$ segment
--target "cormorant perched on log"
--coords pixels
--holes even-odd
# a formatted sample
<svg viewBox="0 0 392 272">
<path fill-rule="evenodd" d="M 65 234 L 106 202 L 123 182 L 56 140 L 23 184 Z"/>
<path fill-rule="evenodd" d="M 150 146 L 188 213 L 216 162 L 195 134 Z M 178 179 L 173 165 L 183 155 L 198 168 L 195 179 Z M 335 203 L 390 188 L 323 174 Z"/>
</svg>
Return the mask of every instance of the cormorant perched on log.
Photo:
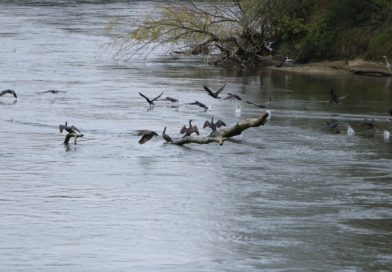
<svg viewBox="0 0 392 272">
<path fill-rule="evenodd" d="M 143 144 L 148 141 L 154 136 L 158 136 L 159 135 L 155 132 L 150 130 L 137 130 L 137 134 L 138 136 L 142 136 L 139 141 L 139 144 Z"/>
<path fill-rule="evenodd" d="M 159 95 L 156 97 L 152 99 L 150 99 L 146 96 L 140 92 L 139 91 L 139 95 L 146 99 L 147 102 L 149 103 L 150 107 L 155 104 L 153 103 L 160 98 L 163 94 L 165 92 L 163 92 Z"/>
<path fill-rule="evenodd" d="M 192 103 L 186 103 L 189 105 L 196 105 L 200 107 L 205 109 L 205 111 L 208 110 L 208 107 L 204 104 L 198 101 L 196 101 Z"/>
<path fill-rule="evenodd" d="M 17 96 L 14 90 L 9 89 L 5 89 L 7 90 L 4 90 L 0 92 L 0 96 L 2 96 L 6 94 L 12 94 L 16 99 L 17 97 Z"/>
<path fill-rule="evenodd" d="M 185 124 L 180 131 L 180 134 L 184 134 L 183 138 L 189 136 L 191 136 L 192 133 L 197 133 L 195 134 L 200 135 L 198 129 L 196 125 L 193 126 L 192 124 L 192 120 L 189 120 L 189 126 L 190 127 L 186 128 Z"/>
<path fill-rule="evenodd" d="M 218 120 L 215 124 L 214 122 L 214 118 L 212 117 L 210 123 L 208 120 L 204 122 L 203 128 L 210 127 L 213 132 L 217 130 L 217 128 L 219 128 L 223 126 L 227 126 L 226 125 L 222 120 Z"/>
<path fill-rule="evenodd" d="M 167 141 L 165 142 L 173 142 L 171 137 L 167 134 L 166 133 L 166 127 L 164 127 L 164 129 L 162 133 L 162 137 Z"/>
<path fill-rule="evenodd" d="M 219 95 L 225 87 L 226 85 L 226 83 L 221 87 L 215 92 L 214 92 L 211 90 L 206 86 L 204 84 L 203 88 L 204 86 L 204 89 L 209 93 L 207 94 L 214 98 L 216 99 L 220 99 Z"/>
<path fill-rule="evenodd" d="M 349 95 L 340 96 L 340 97 L 336 94 L 334 89 L 332 87 L 330 90 L 330 98 L 329 102 L 331 103 L 338 104 L 344 99 Z"/>
<path fill-rule="evenodd" d="M 46 90 L 48 91 L 36 92 L 36 94 L 53 93 L 52 94 L 62 93 L 66 93 L 66 91 L 54 90 Z"/>
</svg>

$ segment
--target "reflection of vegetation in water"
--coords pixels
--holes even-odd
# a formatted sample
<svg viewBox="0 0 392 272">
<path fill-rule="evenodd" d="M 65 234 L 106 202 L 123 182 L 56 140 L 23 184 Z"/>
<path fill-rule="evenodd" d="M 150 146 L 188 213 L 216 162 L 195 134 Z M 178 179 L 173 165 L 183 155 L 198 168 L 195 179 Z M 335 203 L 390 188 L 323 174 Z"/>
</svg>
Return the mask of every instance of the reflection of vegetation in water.
<svg viewBox="0 0 392 272">
<path fill-rule="evenodd" d="M 381 61 L 381 56 L 392 54 L 392 45 L 389 41 L 392 37 L 392 20 L 390 14 L 392 10 L 392 2 L 388 0 L 305 0 L 300 1 L 280 0 L 249 0 L 231 1 L 226 0 L 209 3 L 197 3 L 192 1 L 157 6 L 159 17 L 149 16 L 140 24 L 121 39 L 122 48 L 125 57 L 131 57 L 142 51 L 147 53 L 156 46 L 160 44 L 170 44 L 177 51 L 189 54 L 203 54 L 214 55 L 213 63 L 217 64 L 230 62 L 243 66 L 250 64 L 261 56 L 269 55 L 271 51 L 268 47 L 273 47 L 273 54 L 288 55 L 292 56 L 299 60 L 354 57 L 362 56 Z"/>
</svg>

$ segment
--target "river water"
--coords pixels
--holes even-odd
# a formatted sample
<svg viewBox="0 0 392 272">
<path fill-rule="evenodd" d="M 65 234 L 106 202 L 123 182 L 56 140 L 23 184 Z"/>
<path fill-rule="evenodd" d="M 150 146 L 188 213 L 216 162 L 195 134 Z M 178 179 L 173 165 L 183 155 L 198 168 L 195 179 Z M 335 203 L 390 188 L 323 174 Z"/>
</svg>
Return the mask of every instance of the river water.
<svg viewBox="0 0 392 272">
<path fill-rule="evenodd" d="M 239 71 L 207 65 L 200 60 L 153 55 L 145 61 L 113 62 L 113 52 L 106 46 L 112 39 L 105 29 L 110 20 L 118 17 L 133 23 L 153 8 L 153 2 L 131 1 L 45 1 L 2 1 L 0 5 L 0 89 L 14 89 L 18 96 L 17 102 L 9 95 L 0 96 L 0 271 L 392 271 L 392 143 L 383 137 L 383 130 L 392 130 L 388 108 L 392 108 L 392 88 L 390 79 L 343 75 L 327 76 L 298 75 L 266 70 Z M 203 83 L 215 89 L 227 82 L 225 93 L 232 92 L 257 103 L 268 101 L 272 116 L 265 126 L 251 129 L 223 145 L 190 145 L 182 147 L 165 144 L 159 136 L 141 146 L 133 132 L 137 129 L 152 129 L 160 133 L 165 125 L 171 137 L 179 137 L 179 129 L 192 118 L 204 136 L 209 131 L 201 128 L 206 119 L 214 117 L 232 125 L 242 119 L 259 115 L 263 110 L 245 103 L 241 103 L 241 115 L 235 114 L 236 102 L 212 99 L 202 90 Z M 63 145 L 64 135 L 59 133 L 58 126 L 66 121 L 78 127 L 86 135 L 76 144 Z M 164 95 L 181 99 L 178 108 L 159 101 L 151 111 L 139 91 L 152 97 L 164 91 Z M 325 122 L 333 118 L 356 129 L 355 135 L 329 133 L 323 129 Z M 350 94 L 339 106 L 327 103 L 330 86 L 340 95 Z M 367 131 L 361 124 L 364 118 L 375 118 L 376 131 Z M 211 108 L 206 112 L 184 103 L 200 100 Z M 66 91 L 58 94 L 35 94 L 50 89 Z"/>
</svg>

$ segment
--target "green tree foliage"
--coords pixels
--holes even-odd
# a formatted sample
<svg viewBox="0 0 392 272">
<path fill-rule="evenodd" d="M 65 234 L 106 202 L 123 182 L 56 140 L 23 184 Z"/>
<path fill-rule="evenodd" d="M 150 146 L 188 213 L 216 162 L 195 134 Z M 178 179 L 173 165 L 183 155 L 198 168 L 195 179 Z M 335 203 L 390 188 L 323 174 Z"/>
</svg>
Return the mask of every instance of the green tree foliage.
<svg viewBox="0 0 392 272">
<path fill-rule="evenodd" d="M 270 54 L 264 43 L 273 42 L 274 55 L 288 55 L 300 60 L 335 58 L 368 57 L 379 61 L 380 55 L 392 55 L 392 1 L 387 0 L 220 0 L 212 2 L 199 2 L 187 1 L 174 4 L 160 5 L 157 9 L 157 16 L 150 16 L 125 36 L 121 38 L 122 50 L 131 56 L 141 52 L 146 53 L 158 46 L 164 44 L 173 46 L 174 50 L 190 54 L 206 54 L 210 56 L 215 56 L 214 63 L 233 63 L 243 66 L 258 60 L 261 56 Z"/>
</svg>

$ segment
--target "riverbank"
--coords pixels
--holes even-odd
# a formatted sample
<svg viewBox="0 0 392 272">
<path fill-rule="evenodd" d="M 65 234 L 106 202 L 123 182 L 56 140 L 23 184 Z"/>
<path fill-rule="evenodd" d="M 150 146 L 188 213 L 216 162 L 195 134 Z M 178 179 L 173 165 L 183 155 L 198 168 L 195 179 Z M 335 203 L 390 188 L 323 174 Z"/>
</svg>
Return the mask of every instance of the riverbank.
<svg viewBox="0 0 392 272">
<path fill-rule="evenodd" d="M 384 64 L 380 63 L 371 62 L 361 59 L 348 60 L 338 61 L 330 61 L 312 62 L 304 64 L 286 63 L 276 62 L 276 58 L 271 58 L 266 61 L 268 69 L 278 70 L 296 73 L 307 74 L 318 74 L 331 75 L 345 73 L 350 74 L 354 74 L 372 76 L 392 76 L 392 71 L 387 70 Z"/>
</svg>

